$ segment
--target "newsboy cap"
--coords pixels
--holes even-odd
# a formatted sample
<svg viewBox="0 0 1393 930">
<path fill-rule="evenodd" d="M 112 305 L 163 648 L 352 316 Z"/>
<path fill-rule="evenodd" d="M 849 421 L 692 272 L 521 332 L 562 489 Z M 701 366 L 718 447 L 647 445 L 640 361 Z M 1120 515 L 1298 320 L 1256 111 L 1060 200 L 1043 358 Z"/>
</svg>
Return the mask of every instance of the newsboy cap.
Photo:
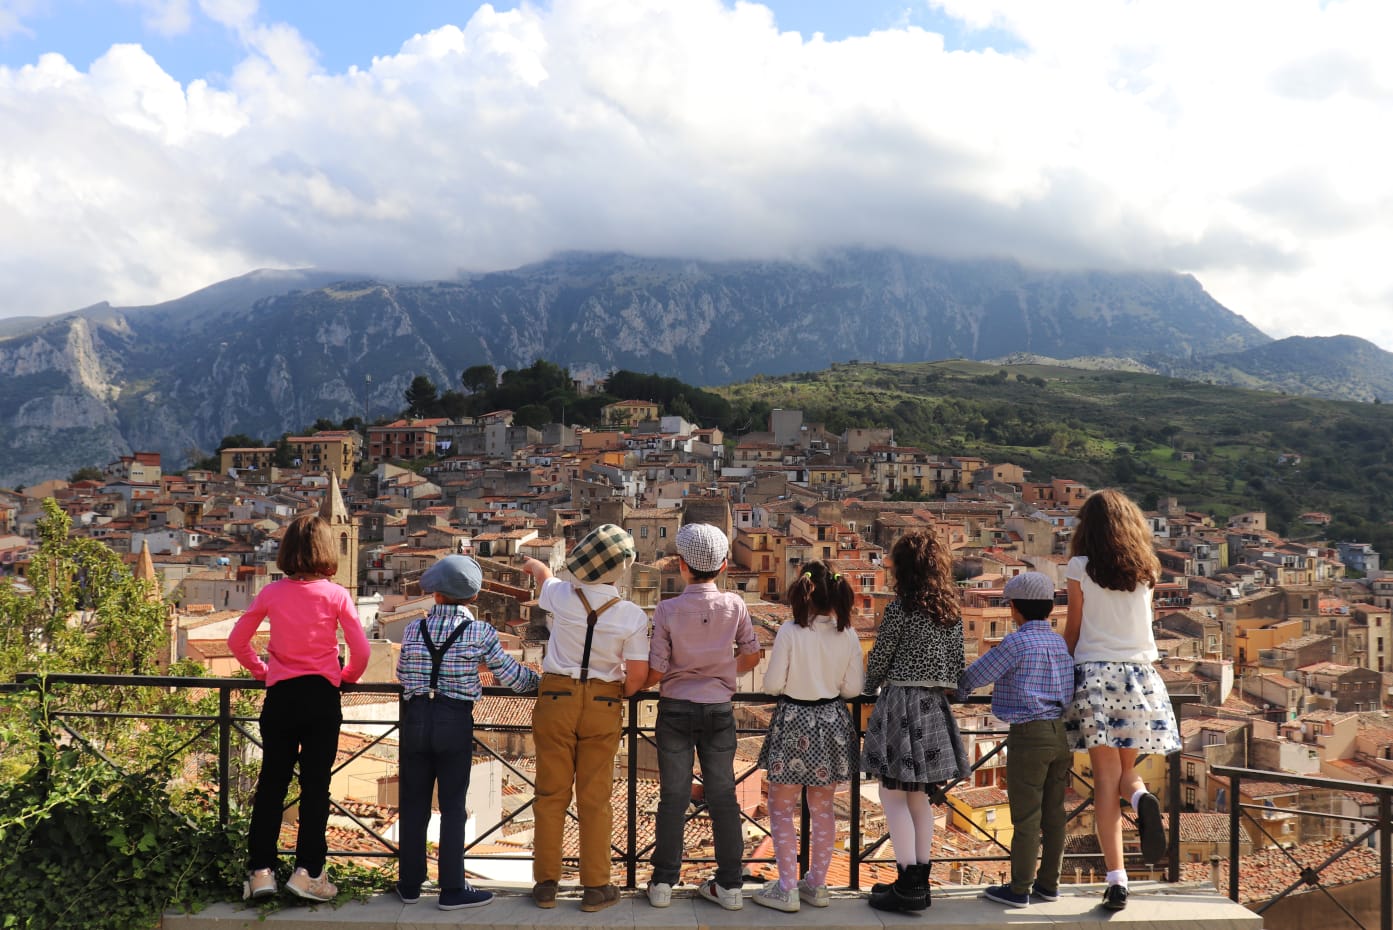
<svg viewBox="0 0 1393 930">
<path fill-rule="evenodd" d="M 621 578 L 624 572 L 635 559 L 636 551 L 632 536 L 622 528 L 613 524 L 604 524 L 593 529 L 577 543 L 565 561 L 565 567 L 576 580 L 584 584 L 614 584 Z"/>
<path fill-rule="evenodd" d="M 718 572 L 728 556 L 729 541 L 725 533 L 714 525 L 703 523 L 691 523 L 681 527 L 676 535 L 675 544 L 678 553 L 690 568 L 698 573 Z"/>
<path fill-rule="evenodd" d="M 1038 572 L 1025 572 L 1010 579 L 1003 588 L 1003 597 L 1008 600 L 1053 601 L 1055 596 L 1055 584 L 1045 575 Z"/>
<path fill-rule="evenodd" d="M 461 555 L 450 555 L 438 561 L 425 570 L 420 579 L 420 585 L 423 592 L 428 594 L 439 593 L 452 600 L 466 601 L 476 596 L 482 587 L 482 573 L 479 565 L 474 559 Z"/>
</svg>

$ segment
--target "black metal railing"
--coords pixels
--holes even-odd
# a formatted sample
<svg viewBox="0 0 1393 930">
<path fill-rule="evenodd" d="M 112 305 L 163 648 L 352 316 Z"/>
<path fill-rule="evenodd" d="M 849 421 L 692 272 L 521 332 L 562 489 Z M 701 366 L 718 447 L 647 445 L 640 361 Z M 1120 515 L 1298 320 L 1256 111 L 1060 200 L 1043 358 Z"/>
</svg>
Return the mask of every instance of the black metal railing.
<svg viewBox="0 0 1393 930">
<path fill-rule="evenodd" d="M 1243 904 L 1240 880 L 1239 853 L 1244 818 L 1275 848 L 1280 850 L 1297 870 L 1298 878 L 1260 903 L 1251 901 L 1249 905 L 1260 916 L 1289 896 L 1303 889 L 1318 890 L 1360 930 L 1370 930 L 1321 880 L 1322 873 L 1354 849 L 1376 838 L 1379 861 L 1379 930 L 1393 930 L 1393 786 L 1225 766 L 1213 766 L 1209 773 L 1228 780 L 1229 847 L 1228 898 Z M 1264 817 L 1253 816 L 1255 811 L 1270 816 L 1276 813 L 1339 821 L 1359 825 L 1343 844 L 1317 865 L 1305 865 L 1297 859 L 1282 840 L 1269 832 Z M 1372 817 L 1337 814 L 1332 811 L 1313 811 L 1298 807 L 1276 807 L 1254 801 L 1242 802 L 1242 785 L 1246 783 L 1279 783 L 1305 789 L 1298 793 L 1299 803 L 1309 799 L 1314 791 L 1334 793 L 1374 795 L 1377 803 L 1377 815 Z"/>
<path fill-rule="evenodd" d="M 234 803 L 239 803 L 234 789 L 236 760 L 247 756 L 249 746 L 260 746 L 255 714 L 234 711 L 234 695 L 264 691 L 264 684 L 249 678 L 195 678 L 160 676 L 66 675 L 22 674 L 13 685 L 0 685 L 6 691 L 28 691 L 58 704 L 51 715 L 56 731 L 41 738 L 69 740 L 87 749 L 106 764 L 122 769 L 122 762 L 107 755 L 78 725 L 83 719 L 154 720 L 187 725 L 194 729 L 178 749 L 189 749 L 202 740 L 216 743 L 216 751 L 203 750 L 215 763 L 218 817 L 222 827 L 228 826 Z M 61 707 L 61 693 L 69 686 L 175 689 L 217 694 L 216 713 L 162 714 Z M 627 819 L 623 837 L 615 837 L 611 844 L 613 863 L 623 868 L 627 887 L 637 887 L 640 867 L 652 853 L 653 843 L 640 844 L 638 833 L 638 793 L 640 745 L 655 746 L 653 727 L 640 725 L 643 707 L 658 700 L 658 692 L 644 692 L 629 698 L 624 736 L 628 764 Z M 852 772 L 849 827 L 850 889 L 859 890 L 863 865 L 893 865 L 893 859 L 880 854 L 888 835 L 866 837 L 861 818 L 861 772 Z M 400 705 L 394 719 L 363 719 L 351 715 L 355 694 L 394 695 L 400 703 L 401 687 L 394 683 L 345 684 L 345 727 L 374 726 L 383 730 L 334 765 L 335 775 L 393 735 L 401 718 Z M 1179 881 L 1180 756 L 1176 753 L 1168 756 L 1167 801 L 1169 828 L 1166 879 Z M 375 845 L 374 849 L 329 849 L 330 856 L 348 858 L 393 858 L 398 848 L 340 799 L 331 799 L 332 809 L 352 820 Z M 530 732 L 530 726 L 475 720 L 475 747 L 494 758 L 517 779 L 531 785 L 534 780 L 479 735 Z M 476 848 L 502 832 L 533 804 L 530 799 L 469 842 L 465 852 L 475 858 L 530 860 L 530 854 L 478 853 Z M 954 855 L 954 861 L 965 863 L 1009 862 L 1009 847 L 979 827 L 982 839 L 998 850 L 990 855 Z M 1088 779 L 1075 772 L 1073 776 L 1085 800 L 1067 814 L 1071 822 L 1091 805 L 1092 787 Z M 778 698 L 766 694 L 742 692 L 734 696 L 736 706 L 772 704 Z M 859 738 L 863 709 L 875 703 L 872 696 L 848 700 Z M 531 702 L 532 695 L 519 695 L 506 688 L 484 688 L 484 696 Z M 1005 739 L 973 764 L 973 772 L 1003 753 Z M 807 864 L 807 809 L 803 809 L 800 862 Z M 1006 729 L 967 730 L 963 734 L 1005 737 Z M 737 787 L 758 770 L 753 763 L 736 773 Z M 744 813 L 745 820 L 768 836 L 769 826 Z M 714 862 L 714 857 L 689 856 L 683 861 L 696 865 Z M 961 781 L 950 782 L 933 798 L 937 804 Z M 1179 718 L 1179 706 L 1199 699 L 1191 696 L 1172 697 Z M 762 733 L 763 729 L 739 728 L 740 736 Z M 986 704 L 990 698 L 973 697 L 967 703 Z M 1076 854 L 1069 858 L 1097 858 L 1097 854 Z M 746 861 L 772 864 L 772 857 Z M 688 820 L 701 813 L 700 808 L 688 811 Z M 238 751 L 233 751 L 236 740 L 245 741 Z M 289 797 L 287 807 L 298 799 Z"/>
</svg>

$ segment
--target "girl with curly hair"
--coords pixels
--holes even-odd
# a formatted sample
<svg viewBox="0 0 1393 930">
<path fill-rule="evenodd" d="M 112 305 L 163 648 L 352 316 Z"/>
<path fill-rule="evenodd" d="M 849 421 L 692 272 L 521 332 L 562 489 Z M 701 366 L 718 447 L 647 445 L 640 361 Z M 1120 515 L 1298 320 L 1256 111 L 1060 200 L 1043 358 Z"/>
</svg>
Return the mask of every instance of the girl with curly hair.
<svg viewBox="0 0 1393 930">
<path fill-rule="evenodd" d="M 1158 799 L 1149 792 L 1134 766 L 1139 753 L 1170 753 L 1180 749 L 1178 731 L 1166 688 L 1152 664 L 1159 657 L 1152 631 L 1152 590 L 1161 573 L 1149 526 L 1139 508 L 1119 490 L 1105 489 L 1089 495 L 1078 511 L 1067 567 L 1068 611 L 1064 638 L 1075 661 L 1075 698 L 1064 718 L 1075 751 L 1088 751 L 1094 779 L 1096 827 L 1107 870 L 1103 908 L 1116 911 L 1126 906 L 1128 882 L 1123 859 L 1120 798 L 1128 798 L 1137 815 L 1143 859 L 1154 864 L 1165 854 L 1166 840 Z"/>
<path fill-rule="evenodd" d="M 869 776 L 879 779 L 881 800 L 900 872 L 895 882 L 872 887 L 870 906 L 889 911 L 921 910 L 931 905 L 928 887 L 934 819 L 930 799 L 950 780 L 967 775 L 969 767 L 960 734 L 948 702 L 964 669 L 963 633 L 958 591 L 953 579 L 951 557 L 944 542 L 929 530 L 904 535 L 890 550 L 896 598 L 886 607 L 866 667 L 866 692 L 879 694 L 867 728 L 860 767 Z"/>
</svg>

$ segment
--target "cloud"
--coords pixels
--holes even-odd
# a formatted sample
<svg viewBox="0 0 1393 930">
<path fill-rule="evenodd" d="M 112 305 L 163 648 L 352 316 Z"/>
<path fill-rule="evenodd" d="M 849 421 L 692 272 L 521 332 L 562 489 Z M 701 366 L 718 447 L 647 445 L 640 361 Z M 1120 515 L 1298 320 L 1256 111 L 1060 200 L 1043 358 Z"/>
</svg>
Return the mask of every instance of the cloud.
<svg viewBox="0 0 1393 930">
<path fill-rule="evenodd" d="M 120 0 L 124 4 L 134 6 L 142 10 L 142 24 L 155 34 L 166 37 L 177 36 L 187 32 L 191 27 L 193 19 L 189 0 Z"/>
<path fill-rule="evenodd" d="M 0 41 L 15 35 L 29 37 L 34 35 L 33 30 L 25 25 L 25 21 L 46 9 L 48 5 L 44 0 L 0 0 Z"/>
<path fill-rule="evenodd" d="M 836 42 L 780 31 L 773 14 L 760 4 L 691 0 L 565 0 L 503 12 L 484 5 L 469 20 L 406 39 L 395 52 L 343 73 L 325 72 L 310 36 L 265 19 L 251 0 L 198 0 L 201 12 L 234 30 L 246 54 L 222 86 L 177 83 L 142 48 L 116 45 L 83 73 L 55 55 L 0 75 L 0 213 L 0 254 L 11 267 L 0 315 L 62 311 L 103 298 L 126 304 L 164 299 L 254 267 L 314 265 L 412 278 L 521 265 L 562 249 L 620 250 L 713 258 L 791 258 L 845 245 L 885 246 L 957 256 L 1012 255 L 1028 263 L 1062 267 L 1167 268 L 1194 273 L 1216 297 L 1274 334 L 1350 332 L 1393 346 L 1388 300 L 1393 278 L 1382 252 L 1393 236 L 1393 67 L 1378 42 L 1393 30 L 1393 6 L 1378 0 L 1314 3 L 1301 0 L 936 0 L 939 12 L 1018 40 L 1010 52 L 946 50 L 942 36 L 910 24 Z"/>
</svg>

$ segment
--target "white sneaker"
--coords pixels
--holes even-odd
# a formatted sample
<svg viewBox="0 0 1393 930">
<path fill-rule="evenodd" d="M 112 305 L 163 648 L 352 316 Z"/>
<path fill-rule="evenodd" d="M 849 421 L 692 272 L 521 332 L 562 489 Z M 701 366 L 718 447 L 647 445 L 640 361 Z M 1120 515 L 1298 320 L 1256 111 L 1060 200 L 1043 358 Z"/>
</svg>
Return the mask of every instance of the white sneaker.
<svg viewBox="0 0 1393 930">
<path fill-rule="evenodd" d="M 743 906 L 743 901 L 741 888 L 727 889 L 719 886 L 713 878 L 699 885 L 698 892 L 699 896 L 718 905 L 727 910 L 740 910 Z"/>
<path fill-rule="evenodd" d="M 800 879 L 798 886 L 798 895 L 802 901 L 816 907 L 828 907 L 830 903 L 830 895 L 826 885 L 813 886 L 808 883 L 806 879 Z"/>
<path fill-rule="evenodd" d="M 797 889 L 784 889 L 778 880 L 773 880 L 768 882 L 758 891 L 753 896 L 754 902 L 763 906 L 790 913 L 797 913 L 800 909 L 800 897 Z"/>
<path fill-rule="evenodd" d="M 670 906 L 672 898 L 672 885 L 668 883 L 650 881 L 647 887 L 647 894 L 650 905 L 659 908 L 665 908 Z"/>
</svg>

